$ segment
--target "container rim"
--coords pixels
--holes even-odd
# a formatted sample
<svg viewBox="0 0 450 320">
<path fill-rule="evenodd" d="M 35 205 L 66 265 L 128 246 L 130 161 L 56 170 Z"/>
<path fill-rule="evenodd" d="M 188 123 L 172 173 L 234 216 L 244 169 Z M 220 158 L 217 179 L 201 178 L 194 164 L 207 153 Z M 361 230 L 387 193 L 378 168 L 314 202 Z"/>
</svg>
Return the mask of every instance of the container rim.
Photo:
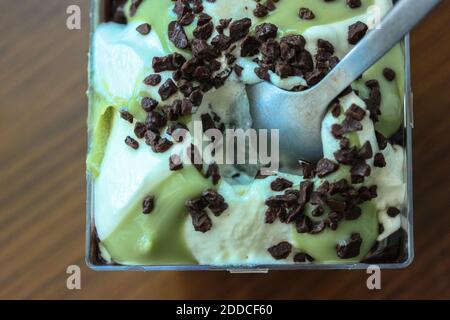
<svg viewBox="0 0 450 320">
<path fill-rule="evenodd" d="M 98 252 L 94 219 L 94 203 L 93 180 L 90 174 L 86 173 L 87 188 L 86 197 L 85 263 L 91 270 L 98 271 L 227 271 L 231 273 L 266 273 L 272 270 L 362 270 L 374 265 L 386 270 L 407 268 L 411 265 L 414 259 L 413 218 L 413 187 L 412 164 L 412 133 L 414 125 L 413 120 L 413 95 L 411 89 L 410 54 L 410 38 L 409 34 L 403 39 L 403 46 L 405 59 L 404 100 L 404 122 L 406 158 L 405 171 L 407 189 L 406 210 L 402 226 L 406 232 L 405 251 L 406 256 L 404 260 L 399 262 L 383 263 L 320 264 L 316 263 L 304 264 L 273 264 L 251 265 L 168 265 L 125 265 L 105 264 L 98 261 L 96 256 Z M 93 40 L 93 33 L 102 18 L 102 6 L 106 0 L 90 0 L 90 45 Z M 88 64 L 88 77 L 89 87 L 88 91 L 89 107 L 91 106 L 91 90 L 90 86 L 93 67 L 91 58 Z M 87 147 L 89 147 L 91 138 L 89 134 Z"/>
</svg>

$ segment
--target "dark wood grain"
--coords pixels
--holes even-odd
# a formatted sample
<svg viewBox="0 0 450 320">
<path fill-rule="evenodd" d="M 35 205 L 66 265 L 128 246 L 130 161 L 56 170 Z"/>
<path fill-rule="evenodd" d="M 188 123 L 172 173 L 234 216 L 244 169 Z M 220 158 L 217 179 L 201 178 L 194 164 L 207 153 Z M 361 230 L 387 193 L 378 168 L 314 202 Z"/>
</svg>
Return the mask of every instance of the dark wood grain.
<svg viewBox="0 0 450 320">
<path fill-rule="evenodd" d="M 412 61 L 415 115 L 414 150 L 415 244 L 416 258 L 412 266 L 405 270 L 382 272 L 382 291 L 370 291 L 365 288 L 366 275 L 364 271 L 320 271 L 272 272 L 268 275 L 256 274 L 231 275 L 223 272 L 97 273 L 84 267 L 85 169 L 86 73 L 85 69 L 88 46 L 88 0 L 24 0 L 18 1 L 0 0 L 0 157 L 0 298 L 13 299 L 61 298 L 65 299 L 88 298 L 142 298 L 146 299 L 165 298 L 229 298 L 233 299 L 250 298 L 346 298 L 393 299 L 416 298 L 450 298 L 450 234 L 449 131 L 450 101 L 450 37 L 447 29 L 450 19 L 450 1 L 446 0 L 412 35 Z M 83 30 L 71 32 L 65 28 L 66 8 L 69 4 L 79 4 L 83 11 Z M 70 291 L 66 289 L 66 267 L 73 264 L 82 266 L 82 291 Z"/>
</svg>

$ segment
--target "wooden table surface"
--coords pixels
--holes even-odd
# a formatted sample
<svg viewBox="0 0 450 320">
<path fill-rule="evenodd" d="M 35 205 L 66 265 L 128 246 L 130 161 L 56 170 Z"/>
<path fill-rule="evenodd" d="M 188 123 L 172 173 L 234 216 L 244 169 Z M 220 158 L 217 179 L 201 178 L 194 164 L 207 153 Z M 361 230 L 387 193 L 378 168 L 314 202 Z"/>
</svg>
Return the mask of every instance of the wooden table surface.
<svg viewBox="0 0 450 320">
<path fill-rule="evenodd" d="M 233 275 L 223 272 L 187 272 L 101 273 L 90 271 L 84 264 L 86 118 L 87 111 L 86 90 L 86 62 L 88 46 L 88 0 L 0 0 L 0 267 L 0 299 L 45 299 L 49 298 L 76 299 L 82 298 L 113 299 L 221 299 L 272 298 L 276 299 L 343 298 L 395 299 L 400 298 L 450 298 L 450 187 L 449 179 L 450 147 L 449 131 L 450 107 L 450 37 L 448 31 L 450 20 L 450 1 L 446 0 L 412 35 L 412 64 L 415 112 L 414 154 L 415 247 L 416 257 L 412 266 L 405 270 L 382 271 L 382 291 L 369 291 L 366 287 L 366 271 L 299 271 Z M 82 9 L 82 30 L 70 31 L 66 28 L 66 7 L 71 4 L 78 4 Z M 80 265 L 82 270 L 82 289 L 76 292 L 66 289 L 66 268 L 70 265 Z"/>
</svg>

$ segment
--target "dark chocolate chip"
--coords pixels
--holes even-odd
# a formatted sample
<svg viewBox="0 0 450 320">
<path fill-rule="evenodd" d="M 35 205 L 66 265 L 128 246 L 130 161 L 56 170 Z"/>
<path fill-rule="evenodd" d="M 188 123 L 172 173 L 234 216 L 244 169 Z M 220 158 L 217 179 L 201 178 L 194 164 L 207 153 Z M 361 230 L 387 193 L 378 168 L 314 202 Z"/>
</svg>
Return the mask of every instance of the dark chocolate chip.
<svg viewBox="0 0 450 320">
<path fill-rule="evenodd" d="M 345 243 L 339 243 L 336 247 L 337 255 L 342 259 L 348 259 L 356 257 L 360 254 L 360 249 L 362 242 L 363 241 L 361 237 L 358 233 L 355 233 L 351 235 L 350 239 L 346 240 Z"/>
<path fill-rule="evenodd" d="M 266 81 L 270 81 L 270 76 L 267 68 L 258 67 L 254 69 L 255 74 L 261 79 Z"/>
<path fill-rule="evenodd" d="M 378 146 L 380 150 L 384 150 L 387 146 L 388 141 L 386 137 L 379 132 L 377 131 L 375 131 L 376 137 L 378 144 Z"/>
<path fill-rule="evenodd" d="M 264 42 L 272 38 L 276 38 L 278 30 L 278 28 L 276 25 L 269 23 L 264 23 L 259 25 L 258 25 L 255 30 L 255 34 L 257 39 L 262 42 Z"/>
<path fill-rule="evenodd" d="M 305 253 L 298 253 L 294 256 L 293 260 L 295 263 L 299 263 L 312 262 L 314 261 L 314 258 L 313 258 L 309 255 Z"/>
<path fill-rule="evenodd" d="M 177 155 L 171 155 L 169 159 L 169 169 L 172 171 L 177 171 L 183 169 L 183 165 L 181 160 L 179 156 Z"/>
<path fill-rule="evenodd" d="M 161 76 L 157 74 L 147 76 L 144 80 L 144 84 L 152 86 L 156 86 L 157 85 L 161 82 Z"/>
<path fill-rule="evenodd" d="M 358 121 L 364 120 L 363 119 L 366 113 L 366 111 L 360 107 L 355 104 L 353 104 L 346 110 L 345 115 L 350 117 Z"/>
<path fill-rule="evenodd" d="M 174 94 L 178 91 L 178 88 L 171 78 L 165 81 L 166 82 L 161 85 L 158 91 L 159 94 L 162 100 L 164 101 L 168 99 Z"/>
<path fill-rule="evenodd" d="M 288 257 L 292 250 L 292 246 L 289 242 L 283 241 L 276 245 L 269 248 L 268 251 L 271 255 L 271 256 L 277 260 L 284 259 Z"/>
<path fill-rule="evenodd" d="M 242 71 L 244 70 L 241 66 L 236 64 L 233 68 L 234 71 L 238 77 L 241 77 L 242 75 Z"/>
<path fill-rule="evenodd" d="M 370 175 L 371 171 L 371 169 L 369 165 L 363 161 L 358 161 L 351 167 L 350 171 L 351 175 L 359 176 L 363 177 L 367 177 Z"/>
<path fill-rule="evenodd" d="M 205 211 L 203 209 L 202 211 L 194 212 L 190 212 L 190 213 L 192 220 L 193 225 L 195 230 L 199 232 L 205 233 L 211 229 L 212 227 L 212 222 Z"/>
<path fill-rule="evenodd" d="M 211 40 L 211 44 L 217 49 L 221 51 L 224 51 L 228 49 L 232 43 L 232 39 L 231 38 L 227 36 L 222 34 L 218 34 Z"/>
<path fill-rule="evenodd" d="M 362 159 L 367 159 L 365 160 L 372 158 L 373 154 L 372 146 L 371 145 L 369 141 L 367 141 L 360 149 L 358 153 L 358 157 Z"/>
<path fill-rule="evenodd" d="M 376 153 L 374 159 L 374 166 L 377 167 L 382 168 L 386 166 L 386 162 L 384 157 L 382 153 Z"/>
<path fill-rule="evenodd" d="M 202 193 L 202 197 L 207 201 L 209 209 L 212 211 L 215 216 L 220 216 L 224 211 L 228 209 L 228 204 L 226 204 L 224 199 L 222 195 L 221 195 L 216 191 L 211 189 L 207 189 L 209 190 L 206 190 Z"/>
<path fill-rule="evenodd" d="M 400 210 L 397 208 L 393 207 L 389 207 L 387 211 L 388 216 L 392 218 L 393 218 L 399 215 L 400 214 Z"/>
<path fill-rule="evenodd" d="M 229 27 L 230 33 L 230 37 L 235 41 L 239 40 L 243 38 L 247 35 L 252 24 L 252 23 L 251 19 L 247 18 L 242 18 L 244 19 L 237 20 L 232 22 Z"/>
<path fill-rule="evenodd" d="M 256 55 L 259 53 L 259 49 L 261 44 L 255 37 L 251 36 L 248 36 L 242 41 L 241 46 L 241 56 L 244 57 L 248 57 Z"/>
<path fill-rule="evenodd" d="M 193 33 L 194 37 L 198 39 L 205 40 L 209 39 L 211 36 L 214 30 L 214 26 L 212 21 L 211 21 L 201 25 L 200 24 L 194 29 Z"/>
<path fill-rule="evenodd" d="M 168 30 L 169 40 L 173 43 L 176 48 L 182 49 L 186 49 L 189 45 L 189 41 L 182 25 L 176 21 L 172 21 L 169 25 Z"/>
<path fill-rule="evenodd" d="M 259 18 L 264 17 L 268 15 L 269 11 L 267 7 L 259 3 L 257 3 L 256 7 L 253 11 L 254 16 Z"/>
<path fill-rule="evenodd" d="M 130 147 L 136 150 L 137 149 L 139 148 L 139 143 L 134 139 L 129 136 L 127 136 L 125 140 L 125 143 Z"/>
<path fill-rule="evenodd" d="M 147 35 L 149 34 L 151 30 L 151 26 L 147 23 L 142 23 L 144 24 L 139 25 L 136 29 L 139 33 L 143 35 Z"/>
<path fill-rule="evenodd" d="M 307 20 L 311 20 L 315 18 L 315 15 L 310 9 L 302 7 L 302 8 L 299 9 L 299 15 L 300 19 Z"/>
<path fill-rule="evenodd" d="M 165 138 L 162 138 L 156 143 L 154 151 L 157 153 L 163 153 L 167 151 L 173 146 L 173 142 Z"/>
<path fill-rule="evenodd" d="M 149 97 L 144 97 L 141 101 L 141 105 L 144 111 L 149 112 L 154 111 L 158 105 L 159 103 L 158 101 Z"/>
<path fill-rule="evenodd" d="M 131 3 L 129 10 L 129 16 L 131 17 L 135 16 L 136 13 L 143 0 L 132 0 Z"/>
<path fill-rule="evenodd" d="M 348 0 L 346 1 L 348 6 L 353 9 L 361 7 L 361 0 Z"/>
<path fill-rule="evenodd" d="M 212 180 L 214 185 L 217 185 L 221 178 L 221 177 L 218 165 L 214 163 L 209 165 L 207 171 L 205 175 L 206 178 L 210 178 L 210 176 Z"/>
<path fill-rule="evenodd" d="M 319 161 L 316 166 L 316 171 L 318 178 L 322 178 L 338 170 L 339 166 L 339 165 L 328 159 L 325 158 L 320 160 Z"/>
<path fill-rule="evenodd" d="M 155 198 L 152 196 L 147 196 L 143 201 L 143 213 L 145 214 L 149 214 L 154 210 L 154 206 Z"/>
<path fill-rule="evenodd" d="M 348 33 L 348 42 L 353 45 L 355 45 L 364 37 L 368 30 L 368 26 L 364 23 L 360 21 L 357 22 L 349 26 Z"/>
<path fill-rule="evenodd" d="M 383 73 L 384 77 L 389 81 L 393 81 L 394 80 L 396 76 L 395 71 L 390 68 L 384 68 Z"/>
<path fill-rule="evenodd" d="M 145 134 L 147 130 L 147 129 L 145 124 L 141 122 L 136 122 L 134 130 L 134 132 L 137 138 L 142 139 L 140 138 L 144 138 Z"/>
<path fill-rule="evenodd" d="M 357 151 L 355 146 L 351 148 L 342 148 L 339 150 L 333 153 L 334 156 L 336 161 L 341 164 L 347 165 L 351 165 L 354 161 L 357 155 Z"/>
<path fill-rule="evenodd" d="M 134 118 L 132 114 L 125 110 L 121 110 L 120 113 L 121 118 L 130 123 L 133 123 Z"/>
<path fill-rule="evenodd" d="M 152 111 L 148 113 L 145 124 L 146 124 L 147 129 L 157 131 L 161 128 L 165 126 L 167 122 L 167 118 L 164 115 L 157 111 Z"/>
<path fill-rule="evenodd" d="M 285 178 L 279 177 L 272 181 L 270 186 L 273 191 L 275 191 L 279 192 L 287 189 L 292 187 L 293 185 L 293 183 Z"/>
</svg>

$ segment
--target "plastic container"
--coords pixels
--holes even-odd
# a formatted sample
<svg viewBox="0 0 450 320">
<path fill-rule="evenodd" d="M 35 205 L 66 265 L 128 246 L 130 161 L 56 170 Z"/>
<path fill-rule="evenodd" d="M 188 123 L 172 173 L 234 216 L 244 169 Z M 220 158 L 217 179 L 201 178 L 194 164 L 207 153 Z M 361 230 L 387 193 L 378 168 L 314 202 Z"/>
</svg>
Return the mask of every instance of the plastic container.
<svg viewBox="0 0 450 320">
<path fill-rule="evenodd" d="M 403 143 L 406 151 L 404 176 L 407 187 L 406 205 L 401 214 L 402 224 L 401 229 L 386 239 L 379 243 L 379 249 L 369 256 L 364 262 L 347 264 L 327 264 L 313 263 L 307 264 L 257 265 L 247 266 L 235 265 L 225 266 L 195 265 L 165 265 L 131 266 L 105 263 L 100 257 L 98 247 L 98 238 L 96 237 L 94 215 L 95 197 L 92 178 L 87 173 L 86 240 L 86 264 L 92 269 L 98 271 L 130 271 L 175 270 L 221 270 L 233 273 L 265 273 L 271 270 L 296 270 L 343 269 L 365 269 L 370 265 L 377 265 L 382 269 L 400 269 L 408 267 L 412 262 L 414 257 L 413 242 L 413 190 L 412 167 L 412 141 L 413 119 L 413 95 L 411 89 L 410 64 L 410 49 L 409 36 L 406 36 L 403 43 L 405 55 L 404 114 L 403 137 Z M 90 18 L 91 22 L 91 38 L 98 24 L 108 20 L 107 14 L 110 10 L 112 0 L 91 0 Z M 89 87 L 91 82 L 92 62 L 89 58 Z M 88 145 L 90 145 L 90 137 L 88 137 Z M 91 98 L 89 93 L 89 108 Z"/>
</svg>

